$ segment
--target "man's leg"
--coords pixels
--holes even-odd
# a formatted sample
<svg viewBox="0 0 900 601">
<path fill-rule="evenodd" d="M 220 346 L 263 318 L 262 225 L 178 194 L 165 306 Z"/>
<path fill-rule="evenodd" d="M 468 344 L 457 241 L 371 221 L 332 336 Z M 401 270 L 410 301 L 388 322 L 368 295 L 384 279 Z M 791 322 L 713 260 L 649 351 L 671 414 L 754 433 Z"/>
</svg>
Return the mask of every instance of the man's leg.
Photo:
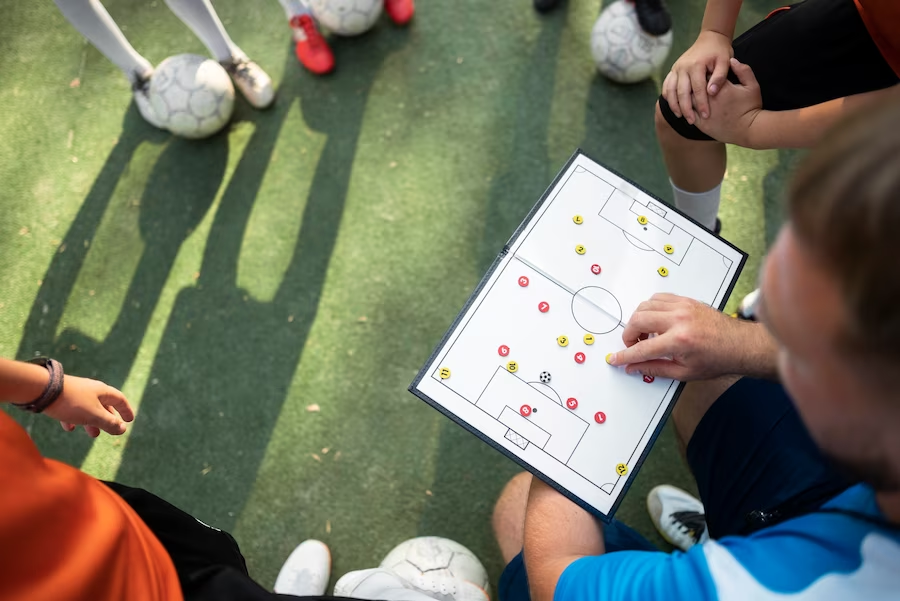
<svg viewBox="0 0 900 601">
<path fill-rule="evenodd" d="M 532 480 L 532 474 L 523 472 L 512 478 L 504 488 L 495 506 L 492 521 L 494 532 L 503 557 L 507 565 L 502 574 L 498 586 L 498 600 L 503 601 L 527 601 L 530 597 L 527 575 L 522 553 L 524 542 L 524 525 L 528 498 Z M 604 527 L 604 541 L 607 553 L 626 550 L 658 551 L 656 547 L 637 532 L 620 522 L 615 520 Z M 568 499 L 559 494 L 557 501 L 560 505 L 560 515 L 577 507 Z"/>
<path fill-rule="evenodd" d="M 723 376 L 723 377 L 711 380 L 691 382 L 686 385 L 672 412 L 672 418 L 681 455 L 686 458 L 686 449 L 699 423 L 708 410 L 721 395 L 740 379 L 738 376 Z"/>
<path fill-rule="evenodd" d="M 704 507 L 707 526 L 712 538 L 748 533 L 774 522 L 759 519 L 765 514 L 779 520 L 810 512 L 851 485 L 824 457 L 813 442 L 786 392 L 779 383 L 748 378 L 729 377 L 688 384 L 673 411 L 673 419 L 678 437 L 696 481 Z"/>
</svg>

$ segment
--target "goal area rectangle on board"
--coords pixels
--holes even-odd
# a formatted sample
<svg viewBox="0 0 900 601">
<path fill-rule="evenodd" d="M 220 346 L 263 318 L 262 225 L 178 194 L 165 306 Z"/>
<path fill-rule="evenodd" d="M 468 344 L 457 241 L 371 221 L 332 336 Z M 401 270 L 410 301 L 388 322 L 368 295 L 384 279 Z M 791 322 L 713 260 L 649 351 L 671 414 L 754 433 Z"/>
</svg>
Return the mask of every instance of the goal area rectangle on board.
<svg viewBox="0 0 900 601">
<path fill-rule="evenodd" d="M 659 434 L 684 385 L 676 381 L 633 375 L 605 363 L 605 354 L 623 349 L 622 331 L 638 305 L 660 291 L 695 299 L 722 311 L 746 261 L 748 255 L 624 177 L 592 160 L 579 149 L 574 153 L 507 242 L 408 390 L 607 523 L 613 516 Z"/>
</svg>

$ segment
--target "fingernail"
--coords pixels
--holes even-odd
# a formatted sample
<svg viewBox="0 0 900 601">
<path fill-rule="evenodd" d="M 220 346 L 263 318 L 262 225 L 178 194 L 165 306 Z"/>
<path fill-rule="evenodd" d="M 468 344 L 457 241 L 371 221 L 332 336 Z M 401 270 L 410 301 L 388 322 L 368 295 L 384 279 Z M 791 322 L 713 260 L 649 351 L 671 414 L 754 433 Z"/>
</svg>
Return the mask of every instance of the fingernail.
<svg viewBox="0 0 900 601">
<path fill-rule="evenodd" d="M 703 119 L 709 118 L 708 117 L 708 113 L 706 112 L 702 112 L 701 115 Z"/>
<path fill-rule="evenodd" d="M 718 86 L 714 84 L 710 86 L 710 92 L 713 94 L 717 93 L 718 89 Z"/>
<path fill-rule="evenodd" d="M 614 364 L 615 358 L 613 353 L 608 353 L 605 358 L 606 363 L 612 365 Z"/>
</svg>

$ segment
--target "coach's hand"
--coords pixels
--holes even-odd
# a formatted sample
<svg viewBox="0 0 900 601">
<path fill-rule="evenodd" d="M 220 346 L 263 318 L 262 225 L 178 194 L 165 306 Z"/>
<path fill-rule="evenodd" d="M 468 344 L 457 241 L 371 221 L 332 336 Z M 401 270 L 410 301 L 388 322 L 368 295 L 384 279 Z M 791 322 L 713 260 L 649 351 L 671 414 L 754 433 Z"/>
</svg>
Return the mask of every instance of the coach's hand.
<svg viewBox="0 0 900 601">
<path fill-rule="evenodd" d="M 729 37 L 711 30 L 707 30 L 700 33 L 696 41 L 673 65 L 662 86 L 662 93 L 676 117 L 683 117 L 692 125 L 698 122 L 698 115 L 704 119 L 710 116 L 709 96 L 715 96 L 726 81 L 729 69 L 729 59 L 733 56 L 732 41 Z"/>
<path fill-rule="evenodd" d="M 766 370 L 774 369 L 776 348 L 762 325 L 737 320 L 695 300 L 666 293 L 659 293 L 639 305 L 624 330 L 623 341 L 628 348 L 611 355 L 608 362 L 616 366 L 626 366 L 626 372 L 687 381 L 709 379 L 728 374 L 752 375 L 757 373 L 757 363 L 762 355 Z"/>
<path fill-rule="evenodd" d="M 45 410 L 44 414 L 59 421 L 66 431 L 72 431 L 80 424 L 90 437 L 98 437 L 101 430 L 114 435 L 122 435 L 126 430 L 125 422 L 133 421 L 134 413 L 127 399 L 118 389 L 96 380 L 66 375 L 63 384 L 63 391 L 59 398 Z"/>
</svg>

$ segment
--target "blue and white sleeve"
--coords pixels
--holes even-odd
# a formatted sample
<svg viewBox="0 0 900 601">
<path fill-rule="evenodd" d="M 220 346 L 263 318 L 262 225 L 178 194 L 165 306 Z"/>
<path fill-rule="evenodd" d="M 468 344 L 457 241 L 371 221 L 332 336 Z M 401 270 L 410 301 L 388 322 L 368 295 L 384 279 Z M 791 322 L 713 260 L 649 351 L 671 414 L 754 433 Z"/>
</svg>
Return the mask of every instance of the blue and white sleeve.
<svg viewBox="0 0 900 601">
<path fill-rule="evenodd" d="M 717 598 L 715 586 L 708 570 L 704 554 L 699 545 L 687 553 L 670 553 L 643 551 L 621 551 L 599 556 L 584 557 L 572 563 L 561 575 L 554 594 L 554 601 L 644 600 L 664 599 L 669 600 L 687 599 L 701 601 L 713 600 Z"/>
</svg>

